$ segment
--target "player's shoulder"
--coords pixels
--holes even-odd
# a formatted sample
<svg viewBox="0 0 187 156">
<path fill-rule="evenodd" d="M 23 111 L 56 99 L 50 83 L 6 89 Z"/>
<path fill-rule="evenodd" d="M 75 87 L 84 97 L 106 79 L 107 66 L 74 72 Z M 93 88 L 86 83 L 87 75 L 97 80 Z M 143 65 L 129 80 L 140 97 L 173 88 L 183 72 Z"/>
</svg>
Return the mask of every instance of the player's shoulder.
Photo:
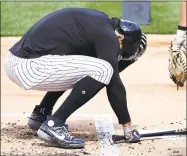
<svg viewBox="0 0 187 156">
<path fill-rule="evenodd" d="M 97 34 L 100 36 L 105 36 L 109 39 L 118 40 L 118 39 L 115 33 L 116 26 L 119 24 L 119 19 L 115 17 L 111 18 L 107 16 L 107 17 L 104 21 L 102 26 L 101 24 L 97 31 Z"/>
<path fill-rule="evenodd" d="M 118 41 L 117 34 L 116 36 L 115 31 L 112 26 L 108 23 L 104 26 L 103 27 L 103 28 L 99 30 L 101 31 L 98 31 L 97 35 L 98 33 L 98 37 L 101 37 L 104 41 L 104 39 L 108 41 L 110 40 L 113 41 Z"/>
<path fill-rule="evenodd" d="M 68 13 L 76 13 L 74 15 L 80 14 L 84 15 L 85 14 L 92 16 L 94 16 L 94 15 L 98 17 L 101 16 L 108 17 L 108 14 L 104 13 L 103 11 L 90 8 L 85 8 L 81 7 L 83 8 L 79 7 L 80 8 L 74 7 L 71 7 L 67 8 L 63 8 L 58 11 L 61 11 L 63 13 L 67 12 Z M 94 20 L 93 18 L 92 20 Z"/>
<path fill-rule="evenodd" d="M 95 36 L 95 41 L 96 45 L 104 46 L 106 50 L 107 49 L 109 51 L 116 51 L 116 52 L 120 50 L 120 46 L 118 38 L 116 34 L 115 33 L 115 32 L 110 25 L 106 25 L 104 28 L 104 29 L 97 33 L 96 38 Z"/>
</svg>

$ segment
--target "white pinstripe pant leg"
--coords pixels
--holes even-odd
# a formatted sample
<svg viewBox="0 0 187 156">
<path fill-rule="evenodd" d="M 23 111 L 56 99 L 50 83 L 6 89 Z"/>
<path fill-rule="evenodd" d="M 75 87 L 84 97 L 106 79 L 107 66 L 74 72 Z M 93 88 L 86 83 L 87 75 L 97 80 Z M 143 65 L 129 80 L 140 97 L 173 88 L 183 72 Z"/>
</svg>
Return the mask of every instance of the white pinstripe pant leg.
<svg viewBox="0 0 187 156">
<path fill-rule="evenodd" d="M 6 65 L 7 74 L 11 80 L 20 86 L 26 89 L 34 90 L 51 91 L 61 91 L 73 88 L 74 84 L 81 79 L 87 76 L 89 76 L 98 81 L 107 85 L 110 81 L 113 74 L 113 69 L 111 65 L 107 62 L 103 60 L 91 57 L 78 55 L 61 56 L 55 55 L 49 55 L 43 56 L 39 58 L 33 59 L 24 59 L 18 58 L 10 54 L 9 54 Z M 13 61 L 15 63 L 9 63 Z"/>
<path fill-rule="evenodd" d="M 5 60 L 5 70 L 7 74 L 7 75 L 10 79 L 11 81 L 15 83 L 19 86 L 24 88 L 23 86 L 16 75 L 15 69 L 18 65 L 19 64 L 25 60 L 23 59 L 22 59 L 15 57 L 9 52 L 9 54 L 7 56 Z"/>
</svg>

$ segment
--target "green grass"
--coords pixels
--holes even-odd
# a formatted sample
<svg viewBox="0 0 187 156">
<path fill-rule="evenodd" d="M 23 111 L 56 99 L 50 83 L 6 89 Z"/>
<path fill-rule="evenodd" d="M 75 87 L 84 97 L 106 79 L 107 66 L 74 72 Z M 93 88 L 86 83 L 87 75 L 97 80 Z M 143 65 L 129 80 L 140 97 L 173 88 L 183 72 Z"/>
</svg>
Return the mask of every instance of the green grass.
<svg viewBox="0 0 187 156">
<path fill-rule="evenodd" d="M 122 2 L 2 2 L 1 7 L 1 36 L 20 36 L 24 34 L 34 23 L 44 16 L 53 11 L 66 7 L 83 7 L 97 9 L 102 11 L 112 16 L 116 16 L 120 18 L 122 17 Z M 179 21 L 180 6 L 180 2 L 151 2 L 151 24 L 145 26 L 141 25 L 141 27 L 145 33 L 158 34 L 168 34 L 176 32 L 177 25 Z"/>
<path fill-rule="evenodd" d="M 141 26 L 141 27 L 145 32 L 153 34 L 171 34 L 176 33 L 177 26 L 179 22 L 180 12 L 180 7 L 181 3 L 179 2 L 152 2 L 151 7 L 152 11 L 151 12 L 151 24 L 148 26 Z"/>
</svg>

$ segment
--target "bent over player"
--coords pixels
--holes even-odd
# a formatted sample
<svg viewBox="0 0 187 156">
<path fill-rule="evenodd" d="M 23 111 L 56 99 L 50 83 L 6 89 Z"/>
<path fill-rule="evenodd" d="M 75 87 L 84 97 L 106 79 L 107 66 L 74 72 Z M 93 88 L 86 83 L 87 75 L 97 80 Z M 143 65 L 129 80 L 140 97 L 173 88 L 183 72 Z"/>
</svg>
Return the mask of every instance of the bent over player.
<svg viewBox="0 0 187 156">
<path fill-rule="evenodd" d="M 138 131 L 132 126 L 131 119 L 127 106 L 126 91 L 124 86 L 120 78 L 119 73 L 125 69 L 129 65 L 136 61 L 145 51 L 147 46 L 146 37 L 138 26 L 133 22 L 117 19 L 119 18 L 110 18 L 104 13 L 96 10 L 83 8 L 65 8 L 51 13 L 40 20 L 27 31 L 21 39 L 11 48 L 6 60 L 5 67 L 8 77 L 19 86 L 27 90 L 39 90 L 48 92 L 42 101 L 40 106 L 36 107 L 31 117 L 30 124 L 31 127 L 39 128 L 37 134 L 41 139 L 55 143 L 64 148 L 80 148 L 85 146 L 84 141 L 71 135 L 68 131 L 65 123 L 68 117 L 92 98 L 105 86 L 107 90 L 107 95 L 112 108 L 124 130 L 124 137 L 127 143 L 138 142 L 140 138 Z M 72 89 L 70 94 L 56 112 L 52 115 L 52 109 L 57 99 L 68 89 Z M 37 122 L 39 125 L 31 125 Z"/>
<path fill-rule="evenodd" d="M 187 76 L 187 67 L 186 63 L 187 53 L 186 45 L 187 31 L 187 1 L 185 0 L 183 0 L 181 4 L 180 15 L 180 21 L 178 27 L 177 33 L 174 39 L 171 43 L 169 50 L 170 57 L 169 58 L 169 71 L 170 77 L 175 84 L 177 85 L 177 90 L 179 87 L 183 87 L 185 82 L 186 82 Z"/>
</svg>

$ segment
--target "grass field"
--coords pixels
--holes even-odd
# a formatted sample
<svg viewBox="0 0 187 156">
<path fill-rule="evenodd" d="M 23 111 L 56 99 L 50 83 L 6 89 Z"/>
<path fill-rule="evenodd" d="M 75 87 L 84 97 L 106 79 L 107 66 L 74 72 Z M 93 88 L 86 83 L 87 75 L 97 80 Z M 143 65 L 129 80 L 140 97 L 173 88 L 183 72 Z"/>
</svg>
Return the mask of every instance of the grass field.
<svg viewBox="0 0 187 156">
<path fill-rule="evenodd" d="M 122 18 L 122 2 L 2 2 L 1 7 L 1 36 L 20 36 L 37 21 L 42 17 L 47 14 L 55 10 L 60 9 L 66 7 L 81 7 L 92 8 L 97 9 L 103 11 L 111 16 L 116 16 Z M 171 34 L 176 32 L 177 25 L 179 21 L 180 6 L 180 2 L 151 2 L 151 24 L 147 26 L 141 25 L 141 27 L 145 33 L 156 34 Z"/>
</svg>

